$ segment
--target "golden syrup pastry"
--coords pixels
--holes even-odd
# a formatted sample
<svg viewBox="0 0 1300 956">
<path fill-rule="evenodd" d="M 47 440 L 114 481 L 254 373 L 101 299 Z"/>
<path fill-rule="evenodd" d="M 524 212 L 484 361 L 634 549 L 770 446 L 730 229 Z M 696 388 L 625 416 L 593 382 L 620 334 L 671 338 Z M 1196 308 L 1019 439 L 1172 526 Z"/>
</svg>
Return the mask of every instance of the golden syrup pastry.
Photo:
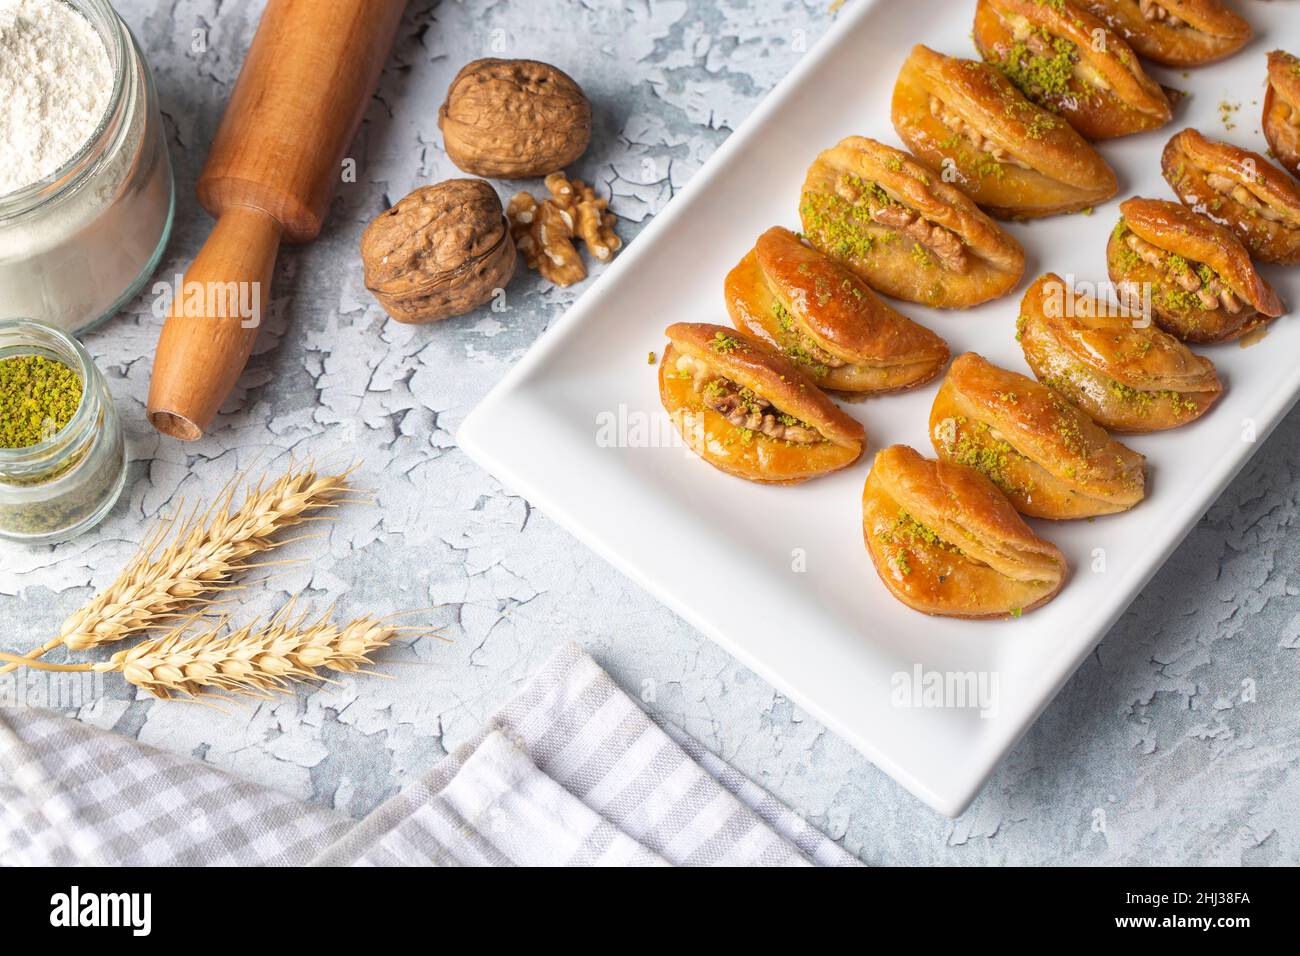
<svg viewBox="0 0 1300 956">
<path fill-rule="evenodd" d="M 972 36 L 983 58 L 1003 72 L 1028 99 L 1064 117 L 1081 134 L 1090 140 L 1109 139 L 1157 128 L 1172 120 L 1172 107 L 1163 89 L 1145 73 L 1134 50 L 1102 21 L 1069 0 L 978 0 Z"/>
<path fill-rule="evenodd" d="M 1183 203 L 1234 232 L 1257 261 L 1286 264 L 1300 264 L 1300 184 L 1259 154 L 1227 143 L 1209 140 L 1190 127 L 1171 137 L 1162 154 L 1162 169 L 1164 176 Z"/>
<path fill-rule="evenodd" d="M 1104 21 L 1124 39 L 1139 55 L 1156 63 L 1173 67 L 1192 67 L 1222 59 L 1236 52 L 1251 38 L 1251 25 L 1219 0 L 1076 0 L 1079 4 Z"/>
<path fill-rule="evenodd" d="M 1281 50 L 1274 50 L 1268 54 L 1268 77 L 1262 117 L 1262 128 L 1273 155 L 1293 176 L 1300 177 L 1300 58 Z"/>
<path fill-rule="evenodd" d="M 1110 278 L 1122 289 L 1136 293 L 1149 288 L 1151 312 L 1160 327 L 1185 341 L 1207 343 L 1236 339 L 1284 313 L 1284 307 L 1275 292 L 1256 270 L 1247 251 L 1230 230 L 1180 204 L 1164 200 L 1131 198 L 1120 205 L 1121 217 L 1108 241 L 1107 256 Z"/>
<path fill-rule="evenodd" d="M 953 182 L 992 215 L 1006 219 L 1036 218 L 1089 208 L 1116 194 L 1118 186 L 1116 175 L 1093 146 L 1062 118 L 1029 101 L 999 70 L 979 61 L 945 56 L 918 44 L 905 61 L 892 94 L 892 122 L 900 137 L 920 160 L 939 171 L 945 181 Z"/>
<path fill-rule="evenodd" d="M 1024 253 L 1018 242 L 979 209 L 967 195 L 907 153 L 867 138 L 852 135 L 819 155 L 810 166 L 802 190 L 800 212 L 805 238 L 818 250 L 844 263 L 875 289 L 893 297 L 941 308 L 966 308 L 1000 297 L 1012 290 L 1024 272 Z"/>
<path fill-rule="evenodd" d="M 940 459 L 977 469 L 993 482 L 1022 514 L 1047 519 L 1083 518 L 1125 511 L 1140 502 L 1144 495 L 1144 457 L 1111 438 L 1107 432 L 1054 390 L 1024 375 L 995 366 L 975 353 L 964 353 L 953 362 L 935 398 L 929 421 L 931 441 Z"/>
<path fill-rule="evenodd" d="M 659 378 L 662 403 L 688 446 L 706 461 L 725 472 L 754 482 L 792 484 L 832 472 L 854 463 L 864 451 L 865 433 L 861 425 L 841 410 L 796 365 L 748 333 L 713 324 L 677 322 L 666 330 L 669 342 L 661 361 Z"/>
<path fill-rule="evenodd" d="M 1142 317 L 1103 307 L 1094 297 L 1078 294 L 1058 276 L 1049 272 L 1037 279 L 1025 293 L 1016 330 L 1025 358 L 1038 380 L 1058 392 L 1105 428 L 1123 432 L 1149 432 L 1182 426 L 1202 416 L 1220 396 L 1222 388 L 1213 364 Z"/>
<path fill-rule="evenodd" d="M 727 275 L 724 288 L 728 311 L 735 326 L 766 342 L 794 362 L 822 388 L 851 393 L 885 393 L 914 387 L 934 379 L 951 356 L 943 339 L 890 307 L 853 271 L 802 242 L 796 234 L 782 227 L 773 227 L 761 235 L 755 245 Z"/>
<path fill-rule="evenodd" d="M 965 466 L 926 458 L 908 446 L 893 445 L 877 453 L 863 490 L 863 530 L 866 547 L 883 584 L 902 603 L 925 614 L 964 618 L 1016 617 L 1047 602 L 1060 590 L 1068 570 L 1061 550 L 1033 533 L 1003 493 L 984 474 Z"/>
</svg>

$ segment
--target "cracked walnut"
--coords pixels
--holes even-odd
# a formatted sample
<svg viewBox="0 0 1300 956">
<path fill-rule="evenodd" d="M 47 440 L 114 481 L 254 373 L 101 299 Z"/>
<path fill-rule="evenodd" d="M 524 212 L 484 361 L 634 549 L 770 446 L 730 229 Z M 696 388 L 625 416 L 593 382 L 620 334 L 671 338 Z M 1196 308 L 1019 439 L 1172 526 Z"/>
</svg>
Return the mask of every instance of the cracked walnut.
<svg viewBox="0 0 1300 956">
<path fill-rule="evenodd" d="M 610 260 L 622 244 L 614 229 L 615 216 L 608 212 L 608 200 L 597 197 L 593 188 L 577 179 L 570 180 L 560 171 L 547 176 L 544 182 L 551 196 L 540 201 L 528 192 L 519 192 L 508 202 L 507 213 L 512 235 L 528 266 L 554 284 L 566 287 L 586 278 L 586 268 L 574 240 L 581 240 L 593 256 L 603 261 Z"/>
</svg>

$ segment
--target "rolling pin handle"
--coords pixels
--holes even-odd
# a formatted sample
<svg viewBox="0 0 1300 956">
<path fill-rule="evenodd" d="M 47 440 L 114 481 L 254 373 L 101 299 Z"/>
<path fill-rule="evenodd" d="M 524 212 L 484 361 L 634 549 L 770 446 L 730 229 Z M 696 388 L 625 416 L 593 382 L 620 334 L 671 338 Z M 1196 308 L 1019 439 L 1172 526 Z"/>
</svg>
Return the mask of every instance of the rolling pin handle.
<svg viewBox="0 0 1300 956">
<path fill-rule="evenodd" d="M 174 290 L 173 302 L 162 331 L 147 404 L 148 419 L 161 433 L 187 441 L 200 439 L 241 374 L 266 313 L 270 284 L 282 233 L 281 224 L 267 212 L 250 206 L 236 205 L 223 210 L 212 233 L 186 273 L 181 288 Z"/>
</svg>

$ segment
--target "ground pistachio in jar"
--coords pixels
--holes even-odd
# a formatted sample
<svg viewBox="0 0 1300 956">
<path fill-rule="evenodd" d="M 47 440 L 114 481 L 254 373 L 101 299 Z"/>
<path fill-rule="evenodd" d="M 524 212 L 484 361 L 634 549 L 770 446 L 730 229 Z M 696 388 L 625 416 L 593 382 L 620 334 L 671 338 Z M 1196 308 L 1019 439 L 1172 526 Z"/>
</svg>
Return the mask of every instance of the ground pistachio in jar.
<svg viewBox="0 0 1300 956">
<path fill-rule="evenodd" d="M 80 377 L 67 365 L 43 355 L 28 354 L 0 359 L 0 448 L 17 449 L 38 444 L 51 438 L 71 420 L 81 401 L 82 385 Z"/>
<path fill-rule="evenodd" d="M 57 542 L 74 536 L 99 522 L 115 502 L 125 480 L 125 445 L 120 424 L 104 379 L 83 347 L 74 338 L 52 326 L 29 320 L 0 321 L 0 538 L 35 544 Z"/>
</svg>

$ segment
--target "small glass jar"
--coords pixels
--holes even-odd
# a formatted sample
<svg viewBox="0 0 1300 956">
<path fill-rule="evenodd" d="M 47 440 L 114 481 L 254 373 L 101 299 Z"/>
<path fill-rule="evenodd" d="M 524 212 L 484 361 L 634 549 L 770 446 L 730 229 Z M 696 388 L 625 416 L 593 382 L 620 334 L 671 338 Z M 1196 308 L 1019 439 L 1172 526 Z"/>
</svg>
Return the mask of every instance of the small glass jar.
<svg viewBox="0 0 1300 956">
<path fill-rule="evenodd" d="M 50 325 L 22 319 L 0 321 L 0 359 L 23 355 L 40 355 L 67 365 L 79 376 L 83 387 L 80 403 L 67 424 L 44 442 L 21 448 L 0 448 L 0 538 L 31 544 L 46 544 L 71 538 L 94 526 L 109 512 L 123 488 L 126 475 L 126 448 L 121 425 L 105 380 L 88 353 L 74 337 Z"/>
<path fill-rule="evenodd" d="M 152 76 L 128 27 L 105 0 L 64 0 L 85 18 L 101 37 L 113 67 L 114 86 L 101 124 L 77 153 L 49 178 L 0 196 L 0 315 L 29 316 L 75 333 L 84 331 L 111 316 L 137 294 L 156 269 L 170 233 L 174 207 L 173 177 Z"/>
</svg>

